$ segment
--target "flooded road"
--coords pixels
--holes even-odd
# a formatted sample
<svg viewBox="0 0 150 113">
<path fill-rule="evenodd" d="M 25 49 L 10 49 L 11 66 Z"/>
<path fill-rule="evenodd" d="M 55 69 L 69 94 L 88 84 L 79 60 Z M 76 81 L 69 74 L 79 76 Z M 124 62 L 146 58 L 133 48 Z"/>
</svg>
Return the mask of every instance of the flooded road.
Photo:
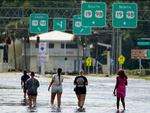
<svg viewBox="0 0 150 113">
<path fill-rule="evenodd" d="M 40 86 L 38 90 L 37 107 L 33 110 L 29 109 L 25 102 L 23 98 L 23 93 L 20 84 L 20 78 L 22 74 L 23 73 L 1 73 L 0 76 L 0 113 L 52 113 L 49 102 L 50 98 L 50 93 L 47 89 L 50 81 L 50 79 L 45 77 L 39 77 L 38 79 L 40 82 Z M 87 93 L 85 105 L 86 110 L 85 113 L 122 113 L 120 109 L 120 112 L 116 112 L 116 97 L 114 97 L 112 93 L 114 89 L 115 83 L 115 78 L 103 78 L 91 77 L 87 77 L 89 82 L 89 84 L 87 88 Z M 125 113 L 150 113 L 150 81 L 143 80 L 129 79 L 127 88 L 126 105 L 126 111 L 123 112 Z M 77 104 L 77 100 L 73 90 L 74 86 L 73 84 L 74 76 L 67 76 L 64 81 L 63 86 L 62 104 L 62 108 L 61 112 L 64 113 L 76 113 Z M 122 110 L 122 105 L 120 107 Z"/>
</svg>

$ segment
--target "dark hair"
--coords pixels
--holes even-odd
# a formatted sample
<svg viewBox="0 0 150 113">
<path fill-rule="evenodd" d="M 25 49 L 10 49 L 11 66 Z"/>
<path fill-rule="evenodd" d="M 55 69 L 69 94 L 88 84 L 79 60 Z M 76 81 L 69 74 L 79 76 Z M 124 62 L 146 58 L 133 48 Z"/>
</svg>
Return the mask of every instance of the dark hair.
<svg viewBox="0 0 150 113">
<path fill-rule="evenodd" d="M 60 83 L 60 77 L 62 70 L 62 68 L 58 68 L 57 72 L 59 77 L 59 85 Z"/>
<path fill-rule="evenodd" d="M 60 69 L 59 67 L 57 71 L 58 73 L 59 75 L 62 71 L 61 67 Z"/>
<path fill-rule="evenodd" d="M 125 70 L 119 70 L 117 74 L 122 78 L 124 78 L 124 76 L 127 80 L 127 77 L 124 71 Z"/>
<path fill-rule="evenodd" d="M 35 75 L 35 73 L 33 72 L 31 72 L 31 77 L 34 77 Z"/>
<path fill-rule="evenodd" d="M 27 71 L 25 69 L 23 73 L 25 74 L 23 75 L 27 75 Z"/>
</svg>

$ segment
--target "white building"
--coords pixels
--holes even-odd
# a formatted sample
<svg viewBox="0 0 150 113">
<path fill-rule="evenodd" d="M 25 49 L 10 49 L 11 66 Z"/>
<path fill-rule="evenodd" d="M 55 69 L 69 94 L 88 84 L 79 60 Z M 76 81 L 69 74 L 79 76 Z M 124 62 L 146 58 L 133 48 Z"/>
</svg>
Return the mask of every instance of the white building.
<svg viewBox="0 0 150 113">
<path fill-rule="evenodd" d="M 76 43 L 72 41 L 74 37 L 74 35 L 58 31 L 53 31 L 51 32 L 45 33 L 38 35 L 40 38 L 40 42 L 41 43 L 37 44 L 37 35 L 32 37 L 30 37 L 30 43 L 27 44 L 23 46 L 22 58 L 22 66 L 24 69 L 26 65 L 30 71 L 40 72 L 43 66 L 45 72 L 54 72 L 58 69 L 56 68 L 62 68 L 64 72 L 77 72 L 78 70 L 78 61 L 79 63 L 79 67 L 81 70 L 82 58 L 83 54 L 83 50 L 81 45 L 79 45 L 79 51 Z"/>
</svg>

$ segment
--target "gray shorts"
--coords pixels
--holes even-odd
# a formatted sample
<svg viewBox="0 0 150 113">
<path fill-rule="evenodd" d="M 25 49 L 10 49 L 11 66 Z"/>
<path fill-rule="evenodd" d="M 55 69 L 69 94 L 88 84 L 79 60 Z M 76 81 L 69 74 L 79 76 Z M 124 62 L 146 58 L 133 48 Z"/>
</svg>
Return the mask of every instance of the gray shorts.
<svg viewBox="0 0 150 113">
<path fill-rule="evenodd" d="M 52 85 L 52 89 L 51 92 L 54 93 L 62 93 L 62 85 Z"/>
</svg>

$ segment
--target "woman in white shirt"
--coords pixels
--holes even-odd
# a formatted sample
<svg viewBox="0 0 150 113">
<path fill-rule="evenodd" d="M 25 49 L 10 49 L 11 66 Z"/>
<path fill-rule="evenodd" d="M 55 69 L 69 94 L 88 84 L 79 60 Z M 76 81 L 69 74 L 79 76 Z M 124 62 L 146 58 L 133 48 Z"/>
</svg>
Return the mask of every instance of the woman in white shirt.
<svg viewBox="0 0 150 113">
<path fill-rule="evenodd" d="M 57 73 L 58 74 L 54 74 L 48 88 L 48 92 L 49 91 L 51 86 L 52 86 L 51 91 L 51 105 L 53 108 L 54 104 L 55 97 L 57 94 L 57 100 L 58 110 L 60 110 L 61 103 L 61 99 L 62 91 L 63 90 L 62 87 L 62 83 L 64 78 L 63 77 L 61 74 L 62 73 L 62 69 L 60 68 L 58 68 Z"/>
</svg>

